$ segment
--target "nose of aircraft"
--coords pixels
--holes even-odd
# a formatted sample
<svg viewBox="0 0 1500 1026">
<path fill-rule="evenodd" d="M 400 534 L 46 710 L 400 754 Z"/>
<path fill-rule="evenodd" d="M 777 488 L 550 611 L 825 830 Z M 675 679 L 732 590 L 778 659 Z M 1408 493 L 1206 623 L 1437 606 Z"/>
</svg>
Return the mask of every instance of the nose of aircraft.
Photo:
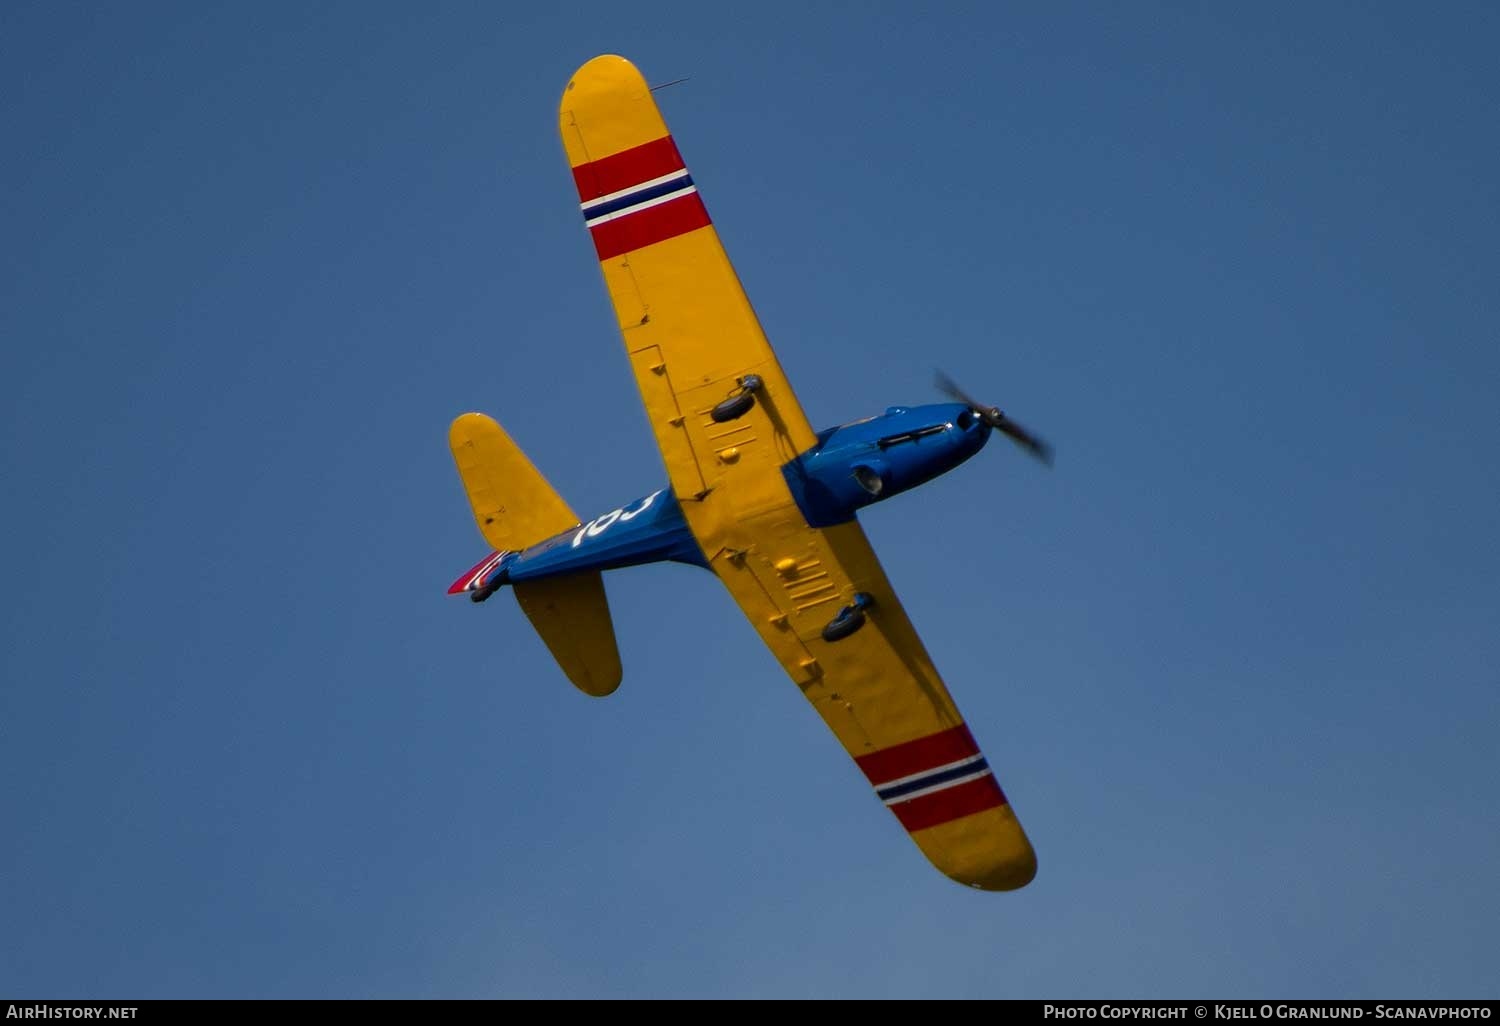
<svg viewBox="0 0 1500 1026">
<path fill-rule="evenodd" d="M 983 447 L 992 431 L 991 427 L 969 409 L 965 408 L 953 420 L 955 430 L 951 433 L 957 446 L 971 454 Z"/>
<path fill-rule="evenodd" d="M 950 378 L 939 371 L 937 377 L 938 387 L 965 406 L 988 427 L 1002 432 L 1042 462 L 1050 466 L 1052 462 L 1052 450 L 1048 444 L 1005 415 L 998 407 L 982 405 L 968 395 Z"/>
</svg>

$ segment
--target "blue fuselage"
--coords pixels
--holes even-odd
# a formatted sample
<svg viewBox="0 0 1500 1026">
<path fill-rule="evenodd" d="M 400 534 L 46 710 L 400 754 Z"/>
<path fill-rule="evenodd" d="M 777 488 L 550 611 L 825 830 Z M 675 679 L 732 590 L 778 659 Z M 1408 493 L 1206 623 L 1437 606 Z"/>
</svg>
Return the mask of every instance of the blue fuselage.
<svg viewBox="0 0 1500 1026">
<path fill-rule="evenodd" d="M 820 432 L 816 445 L 782 467 L 793 497 L 810 526 L 823 527 L 853 520 L 857 510 L 921 484 L 959 465 L 983 448 L 990 432 L 967 406 L 956 402 L 915 407 L 891 407 L 880 415 Z M 587 570 L 606 570 L 652 562 L 673 561 L 708 567 L 670 488 L 665 488 L 503 558 L 485 577 L 484 587 Z"/>
<path fill-rule="evenodd" d="M 667 487 L 527 548 L 506 564 L 509 581 L 519 581 L 585 570 L 603 570 L 661 561 L 674 561 L 708 566 L 687 524 L 677 500 Z"/>
</svg>

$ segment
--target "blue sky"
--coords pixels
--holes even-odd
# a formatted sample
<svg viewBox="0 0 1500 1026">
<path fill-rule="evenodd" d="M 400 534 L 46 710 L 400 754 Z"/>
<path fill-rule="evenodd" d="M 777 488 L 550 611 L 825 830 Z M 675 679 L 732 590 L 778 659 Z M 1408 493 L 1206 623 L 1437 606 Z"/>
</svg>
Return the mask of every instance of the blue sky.
<svg viewBox="0 0 1500 1026">
<path fill-rule="evenodd" d="M 5 593 L 0 639 L 0 993 L 57 997 L 891 996 L 1497 996 L 1500 689 L 1500 254 L 1499 15 L 1490 4 L 1148 5 L 566 5 L 11 5 L 0 14 L 0 367 Z M 931 399 L 935 365 L 1048 437 L 1059 454 L 1050 473 L 1000 443 L 954 474 L 865 514 L 866 530 L 1040 852 L 1037 881 L 1015 895 L 972 894 L 930 870 L 710 575 L 678 565 L 623 571 L 608 581 L 627 677 L 615 697 L 593 702 L 571 689 L 508 596 L 476 608 L 443 590 L 484 552 L 444 444 L 448 420 L 470 408 L 494 413 L 585 518 L 659 487 L 663 479 L 555 135 L 556 100 L 574 68 L 601 52 L 625 53 L 655 82 L 691 77 L 658 97 L 759 314 L 817 426 Z"/>
</svg>

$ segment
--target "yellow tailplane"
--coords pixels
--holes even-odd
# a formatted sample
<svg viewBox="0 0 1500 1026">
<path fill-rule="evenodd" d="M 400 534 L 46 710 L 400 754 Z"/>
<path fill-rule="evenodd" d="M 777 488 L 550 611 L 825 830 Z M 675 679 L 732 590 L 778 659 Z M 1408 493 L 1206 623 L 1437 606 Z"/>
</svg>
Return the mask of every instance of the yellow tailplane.
<svg viewBox="0 0 1500 1026">
<path fill-rule="evenodd" d="M 450 427 L 449 443 L 481 534 L 497 551 L 518 550 L 579 524 L 580 520 L 495 420 L 478 412 L 459 416 Z M 584 693 L 601 698 L 616 690 L 622 678 L 622 669 L 601 573 L 594 571 L 513 584 L 519 604 L 570 681 Z"/>
</svg>

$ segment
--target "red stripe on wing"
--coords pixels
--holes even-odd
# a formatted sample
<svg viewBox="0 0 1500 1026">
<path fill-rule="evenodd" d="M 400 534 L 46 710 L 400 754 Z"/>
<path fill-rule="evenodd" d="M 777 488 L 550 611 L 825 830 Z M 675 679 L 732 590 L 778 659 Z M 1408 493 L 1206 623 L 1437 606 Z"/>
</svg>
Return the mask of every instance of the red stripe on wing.
<svg viewBox="0 0 1500 1026">
<path fill-rule="evenodd" d="M 710 217 L 697 193 L 688 194 L 596 225 L 590 230 L 600 261 L 666 240 L 710 224 Z"/>
<path fill-rule="evenodd" d="M 939 791 L 889 806 L 907 831 L 912 832 L 940 825 L 959 818 L 1006 804 L 1007 800 L 993 775 L 987 774 L 980 778 Z"/>
<path fill-rule="evenodd" d="M 684 163 L 671 137 L 665 136 L 658 139 L 608 157 L 573 168 L 573 174 L 581 201 L 585 203 L 598 197 L 621 191 L 684 168 Z"/>
<path fill-rule="evenodd" d="M 961 724 L 954 728 L 859 757 L 855 760 L 872 784 L 878 787 L 886 783 L 977 755 L 979 750 L 966 725 Z"/>
</svg>

